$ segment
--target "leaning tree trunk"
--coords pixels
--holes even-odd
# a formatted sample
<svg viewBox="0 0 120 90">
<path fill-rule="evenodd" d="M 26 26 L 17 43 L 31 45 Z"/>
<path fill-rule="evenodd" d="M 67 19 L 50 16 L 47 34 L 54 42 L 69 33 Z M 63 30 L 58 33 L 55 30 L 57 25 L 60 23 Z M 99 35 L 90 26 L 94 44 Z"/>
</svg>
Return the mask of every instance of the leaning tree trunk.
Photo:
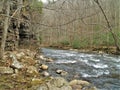
<svg viewBox="0 0 120 90">
<path fill-rule="evenodd" d="M 5 5 L 6 15 L 4 22 L 4 29 L 2 33 L 1 47 L 0 50 L 0 58 L 3 59 L 4 54 L 5 46 L 7 35 L 7 33 L 9 25 L 9 20 L 10 6 L 10 1 L 8 0 L 4 0 L 4 5 L 5 3 L 4 7 Z"/>
<path fill-rule="evenodd" d="M 98 6 L 102 12 L 106 21 L 108 29 L 109 29 L 109 31 L 111 34 L 114 40 L 114 42 L 118 52 L 120 52 L 120 48 L 118 39 L 115 33 L 114 33 L 109 21 L 102 7 L 99 2 L 99 0 L 94 0 L 94 1 Z"/>
</svg>

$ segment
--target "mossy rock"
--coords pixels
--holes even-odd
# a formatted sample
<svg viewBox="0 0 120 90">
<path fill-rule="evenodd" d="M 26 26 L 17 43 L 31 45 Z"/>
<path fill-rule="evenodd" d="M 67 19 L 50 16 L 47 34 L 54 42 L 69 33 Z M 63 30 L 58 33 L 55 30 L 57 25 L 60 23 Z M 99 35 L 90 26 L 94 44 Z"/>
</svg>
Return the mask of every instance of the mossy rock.
<svg viewBox="0 0 120 90">
<path fill-rule="evenodd" d="M 12 88 L 8 85 L 4 84 L 0 84 L 0 90 L 10 90 Z"/>
</svg>

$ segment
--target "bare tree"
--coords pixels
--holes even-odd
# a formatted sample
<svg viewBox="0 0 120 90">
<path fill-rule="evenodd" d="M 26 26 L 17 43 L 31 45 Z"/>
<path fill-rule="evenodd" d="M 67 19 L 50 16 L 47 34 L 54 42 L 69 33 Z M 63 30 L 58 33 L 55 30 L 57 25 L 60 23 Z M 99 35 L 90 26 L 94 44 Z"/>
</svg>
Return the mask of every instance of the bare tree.
<svg viewBox="0 0 120 90">
<path fill-rule="evenodd" d="M 114 33 L 109 21 L 106 14 L 105 14 L 104 10 L 98 0 L 94 0 L 94 1 L 98 6 L 102 12 L 106 21 L 108 29 L 109 29 L 109 31 L 111 34 L 114 40 L 115 46 L 117 47 L 117 51 L 120 51 L 120 47 L 118 39 L 115 33 Z"/>
<path fill-rule="evenodd" d="M 4 27 L 2 39 L 1 43 L 0 54 L 0 58 L 3 59 L 4 52 L 5 50 L 5 46 L 7 34 L 7 32 L 9 25 L 9 16 L 8 18 L 10 11 L 10 1 L 8 0 L 4 0 L 4 4 L 6 12 L 6 16 L 4 22 Z"/>
</svg>

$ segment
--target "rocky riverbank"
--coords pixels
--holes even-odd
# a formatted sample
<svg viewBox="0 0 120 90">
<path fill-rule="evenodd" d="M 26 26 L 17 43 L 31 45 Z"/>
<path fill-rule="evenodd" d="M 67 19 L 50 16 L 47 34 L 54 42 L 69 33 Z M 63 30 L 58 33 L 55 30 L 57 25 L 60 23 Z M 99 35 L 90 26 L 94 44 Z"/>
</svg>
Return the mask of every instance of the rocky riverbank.
<svg viewBox="0 0 120 90">
<path fill-rule="evenodd" d="M 51 46 L 45 46 L 48 48 L 63 49 L 64 50 L 71 50 L 85 53 L 97 53 L 102 54 L 106 53 L 109 54 L 120 55 L 120 54 L 119 50 L 118 52 L 115 46 L 98 46 L 92 47 L 78 48 L 73 48 L 70 46 L 63 46 L 59 45 L 61 46 L 57 45 L 59 46 L 55 45 L 56 46 L 53 45 Z"/>
<path fill-rule="evenodd" d="M 21 50 L 10 52 L 6 52 L 4 58 L 4 60 L 0 60 L 0 90 L 98 90 L 93 85 L 86 81 L 80 80 L 72 80 L 69 82 L 63 78 L 61 77 L 51 77 L 51 76 L 47 71 L 49 67 L 44 63 L 47 62 L 53 62 L 54 60 L 50 58 L 45 58 L 40 52 L 32 51 L 31 51 L 27 49 L 19 49 Z M 61 70 L 57 70 L 56 73 L 63 74 L 64 76 L 66 72 L 65 72 Z"/>
</svg>

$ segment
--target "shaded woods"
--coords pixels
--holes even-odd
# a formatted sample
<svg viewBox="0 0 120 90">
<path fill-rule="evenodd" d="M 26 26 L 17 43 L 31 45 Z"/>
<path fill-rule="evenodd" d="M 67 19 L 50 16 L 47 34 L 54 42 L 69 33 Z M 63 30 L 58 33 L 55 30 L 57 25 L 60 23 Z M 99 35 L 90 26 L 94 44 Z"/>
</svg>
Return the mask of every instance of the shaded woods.
<svg viewBox="0 0 120 90">
<path fill-rule="evenodd" d="M 119 49 L 120 44 L 119 40 L 120 35 L 119 24 L 119 0 L 99 0 L 99 2 L 96 0 L 59 0 L 58 2 L 48 5 L 44 8 L 43 7 L 43 12 L 40 29 L 40 34 L 42 39 L 42 43 L 52 45 L 59 46 L 61 45 L 70 46 L 74 48 L 85 48 L 89 47 L 93 48 L 94 47 L 105 46 L 109 47 L 110 46 L 115 46 Z M 97 1 L 98 3 L 95 2 Z"/>
</svg>

